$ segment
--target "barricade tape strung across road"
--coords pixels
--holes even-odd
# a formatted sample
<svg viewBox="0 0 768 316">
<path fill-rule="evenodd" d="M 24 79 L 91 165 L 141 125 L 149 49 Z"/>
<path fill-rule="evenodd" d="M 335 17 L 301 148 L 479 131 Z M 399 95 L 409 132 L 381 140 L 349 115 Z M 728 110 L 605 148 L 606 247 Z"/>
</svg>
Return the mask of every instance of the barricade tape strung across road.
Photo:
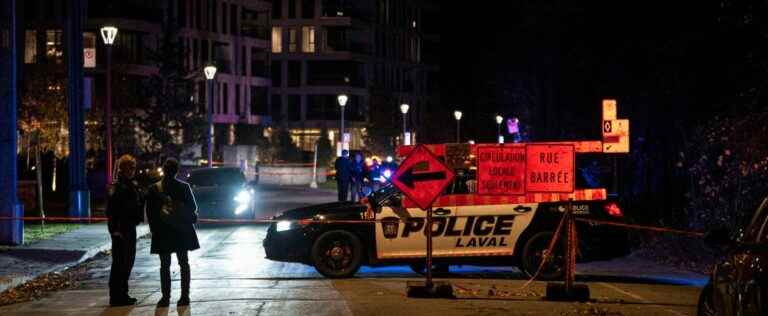
<svg viewBox="0 0 768 316">
<path fill-rule="evenodd" d="M 225 219 L 199 218 L 197 223 L 236 224 L 262 224 L 279 222 L 283 221 L 288 222 L 296 222 L 310 224 L 368 224 L 386 222 L 406 222 L 406 218 L 397 220 L 391 219 L 384 220 L 376 219 L 345 220 L 329 219 L 319 219 L 315 218 L 307 219 L 274 219 L 270 218 L 258 219 Z M 686 235 L 694 237 L 703 237 L 705 233 L 687 231 L 653 226 L 629 224 L 609 221 L 580 218 L 575 218 L 576 221 L 602 225 L 607 225 L 631 229 L 670 233 Z M 51 222 L 98 222 L 107 221 L 108 217 L 0 217 L 0 220 L 44 221 Z M 451 217 L 463 218 L 472 217 L 468 215 L 452 216 Z M 560 232 L 561 221 L 555 235 Z"/>
<path fill-rule="evenodd" d="M 543 254 L 541 263 L 539 265 L 535 274 L 517 290 L 520 291 L 526 289 L 534 280 L 538 278 L 543 269 L 546 265 L 554 251 L 554 248 L 560 236 L 562 228 L 566 221 L 566 217 L 567 216 L 563 215 L 558 225 L 552 238 L 549 243 L 545 254 Z"/>
<path fill-rule="evenodd" d="M 705 233 L 701 232 L 694 232 L 675 229 L 643 225 L 639 225 L 620 223 L 608 221 L 597 220 L 582 218 L 575 218 L 576 221 L 586 222 L 594 224 L 607 225 L 639 230 L 646 230 L 650 231 L 671 233 L 678 234 L 686 235 L 694 237 L 704 237 Z"/>
</svg>

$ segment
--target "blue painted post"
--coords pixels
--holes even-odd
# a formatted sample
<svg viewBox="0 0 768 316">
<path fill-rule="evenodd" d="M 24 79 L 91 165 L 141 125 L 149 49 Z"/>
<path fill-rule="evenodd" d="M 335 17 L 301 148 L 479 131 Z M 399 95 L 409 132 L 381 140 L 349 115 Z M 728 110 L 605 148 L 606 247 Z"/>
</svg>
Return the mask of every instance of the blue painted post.
<svg viewBox="0 0 768 316">
<path fill-rule="evenodd" d="M 83 37 L 82 33 L 83 23 L 83 9 L 82 0 L 70 0 L 69 2 L 65 33 L 67 46 L 65 51 L 67 59 L 68 96 L 67 100 L 69 115 L 69 189 L 70 193 L 69 208 L 69 217 L 90 217 L 90 197 L 86 179 L 85 166 L 85 139 L 83 93 Z"/>
<path fill-rule="evenodd" d="M 7 245 L 20 245 L 23 241 L 23 221 L 19 218 L 23 216 L 23 206 L 18 202 L 17 193 L 17 103 L 18 102 L 17 87 L 18 45 L 16 23 L 16 0 L 6 0 L 0 2 L 0 176 L 0 216 L 7 219 L 0 219 L 0 244 Z"/>
</svg>

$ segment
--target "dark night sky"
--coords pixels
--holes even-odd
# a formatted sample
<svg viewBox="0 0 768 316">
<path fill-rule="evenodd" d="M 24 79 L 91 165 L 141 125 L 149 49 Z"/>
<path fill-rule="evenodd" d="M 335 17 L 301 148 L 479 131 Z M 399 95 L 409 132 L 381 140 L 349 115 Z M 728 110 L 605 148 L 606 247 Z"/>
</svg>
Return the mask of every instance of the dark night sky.
<svg viewBox="0 0 768 316">
<path fill-rule="evenodd" d="M 601 99 L 609 95 L 618 99 L 620 115 L 632 115 L 639 129 L 659 122 L 648 121 L 661 112 L 669 113 L 673 124 L 682 115 L 686 124 L 722 110 L 721 105 L 740 93 L 742 81 L 752 76 L 754 62 L 745 60 L 752 50 L 752 38 L 765 23 L 743 23 L 745 19 L 758 19 L 750 6 L 719 7 L 716 1 L 590 1 L 586 2 L 538 0 L 534 1 L 492 1 L 473 3 L 449 1 L 442 2 L 443 27 L 442 38 L 442 102 L 446 107 L 463 109 L 467 119 L 480 124 L 467 124 L 465 131 L 470 138 L 491 141 L 496 133 L 492 117 L 497 113 L 522 115 L 527 118 L 536 139 L 597 136 Z M 691 115 L 692 110 L 703 116 Z"/>
</svg>

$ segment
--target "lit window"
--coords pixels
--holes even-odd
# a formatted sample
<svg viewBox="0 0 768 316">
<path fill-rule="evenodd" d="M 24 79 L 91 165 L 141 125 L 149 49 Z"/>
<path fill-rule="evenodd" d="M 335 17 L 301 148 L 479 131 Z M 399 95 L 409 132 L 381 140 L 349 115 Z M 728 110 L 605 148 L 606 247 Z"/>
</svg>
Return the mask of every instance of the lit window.
<svg viewBox="0 0 768 316">
<path fill-rule="evenodd" d="M 308 53 L 315 53 L 315 28 L 311 26 L 302 27 L 302 51 Z"/>
<path fill-rule="evenodd" d="M 297 33 L 295 28 L 291 28 L 290 30 L 289 28 L 289 52 L 296 52 L 297 48 Z"/>
<path fill-rule="evenodd" d="M 26 30 L 25 33 L 25 49 L 24 62 L 27 64 L 35 63 L 37 56 L 37 38 L 36 40 L 37 32 L 34 30 Z"/>
<path fill-rule="evenodd" d="M 275 53 L 281 53 L 282 51 L 282 28 L 280 27 L 273 27 L 272 30 L 272 52 Z"/>
<path fill-rule="evenodd" d="M 63 64 L 63 55 L 62 34 L 62 30 L 46 30 L 46 57 L 49 61 L 53 61 L 57 64 Z"/>
</svg>

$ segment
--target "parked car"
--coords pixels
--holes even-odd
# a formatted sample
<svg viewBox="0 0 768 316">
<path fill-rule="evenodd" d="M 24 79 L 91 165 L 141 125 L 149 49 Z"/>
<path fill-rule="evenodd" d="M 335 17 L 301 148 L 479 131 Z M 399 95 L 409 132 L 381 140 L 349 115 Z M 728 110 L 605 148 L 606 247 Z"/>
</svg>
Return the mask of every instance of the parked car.
<svg viewBox="0 0 768 316">
<path fill-rule="evenodd" d="M 758 208 L 749 222 L 741 229 L 732 234 L 722 229 L 713 231 L 707 235 L 706 240 L 712 245 L 726 250 L 726 255 L 716 263 L 709 282 L 701 292 L 698 305 L 698 315 L 720 315 L 724 316 L 741 315 L 768 315 L 768 197 L 766 197 Z"/>
<path fill-rule="evenodd" d="M 192 188 L 198 207 L 199 218 L 253 218 L 254 214 L 254 188 L 247 183 L 245 176 L 239 168 L 231 167 L 224 167 L 222 168 L 207 168 L 191 170 L 186 180 Z"/>
</svg>

